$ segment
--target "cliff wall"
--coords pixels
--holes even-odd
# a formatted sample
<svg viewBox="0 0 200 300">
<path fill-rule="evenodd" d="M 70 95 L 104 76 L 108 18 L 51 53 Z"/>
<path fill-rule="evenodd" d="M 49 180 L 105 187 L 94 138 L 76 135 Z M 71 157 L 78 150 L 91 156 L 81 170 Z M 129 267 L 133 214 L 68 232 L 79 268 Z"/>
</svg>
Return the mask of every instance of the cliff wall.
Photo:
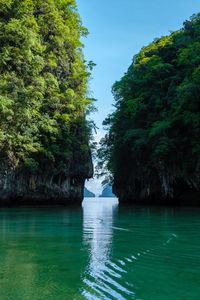
<svg viewBox="0 0 200 300">
<path fill-rule="evenodd" d="M 122 203 L 148 204 L 169 205 L 183 205 L 200 206 L 200 193 L 199 188 L 200 184 L 200 180 L 199 176 L 191 177 L 190 180 L 186 180 L 183 176 L 181 170 L 175 167 L 170 169 L 169 165 L 167 169 L 160 169 L 152 168 L 145 173 L 139 172 L 135 169 L 122 171 L 124 175 L 123 177 L 121 173 L 117 173 L 115 177 L 113 187 L 113 191 Z"/>
<path fill-rule="evenodd" d="M 132 63 L 122 78 L 114 84 L 112 89 L 115 100 L 115 111 L 104 121 L 104 125 L 108 127 L 108 132 L 102 142 L 100 149 L 101 166 L 106 166 L 112 175 L 111 182 L 114 178 L 113 190 L 121 202 L 127 201 L 143 203 L 200 205 L 200 70 L 200 12 L 183 23 L 183 28 L 168 35 L 156 39 L 150 44 L 142 48 L 140 52 L 133 57 Z"/>
<path fill-rule="evenodd" d="M 93 166 L 90 154 L 85 162 L 71 162 L 66 170 L 56 174 L 52 174 L 52 169 L 47 166 L 42 169 L 38 172 L 34 174 L 25 169 L 15 165 L 8 160 L 6 160 L 0 164 L 0 206 L 31 205 L 64 205 L 76 203 L 80 203 L 83 199 L 83 195 L 85 179 L 92 177 L 93 173 Z"/>
<path fill-rule="evenodd" d="M 89 144 L 91 129 L 85 118 L 92 106 L 92 99 L 88 97 L 88 89 L 87 85 L 91 67 L 86 62 L 83 55 L 81 37 L 86 36 L 88 32 L 82 24 L 75 1 L 60 1 L 10 0 L 9 4 L 1 0 L 0 9 L 1 20 L 0 51 L 0 205 L 35 204 L 65 204 L 82 200 L 85 179 L 91 177 L 93 172 Z"/>
</svg>

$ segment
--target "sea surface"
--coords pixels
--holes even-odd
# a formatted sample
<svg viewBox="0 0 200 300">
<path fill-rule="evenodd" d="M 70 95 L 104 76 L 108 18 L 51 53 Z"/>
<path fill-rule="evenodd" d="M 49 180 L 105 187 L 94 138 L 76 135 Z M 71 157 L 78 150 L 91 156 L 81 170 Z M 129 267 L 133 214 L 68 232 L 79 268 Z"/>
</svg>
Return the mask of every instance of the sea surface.
<svg viewBox="0 0 200 300">
<path fill-rule="evenodd" d="M 83 200 L 82 207 L 72 207 L 8 208 L 0 209 L 0 300 L 36 300 L 105 299 L 166 300 L 200 300 L 200 208 L 118 207 L 118 199 L 110 198 L 88 198 Z"/>
</svg>

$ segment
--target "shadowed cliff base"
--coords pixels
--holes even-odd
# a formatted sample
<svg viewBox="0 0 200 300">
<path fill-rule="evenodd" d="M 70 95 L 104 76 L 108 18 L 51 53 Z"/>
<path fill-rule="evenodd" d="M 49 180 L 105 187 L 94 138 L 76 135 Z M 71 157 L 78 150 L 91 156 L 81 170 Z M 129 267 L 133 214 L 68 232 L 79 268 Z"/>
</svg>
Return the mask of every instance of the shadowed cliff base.
<svg viewBox="0 0 200 300">
<path fill-rule="evenodd" d="M 114 185 L 113 190 L 119 199 L 120 204 L 135 205 L 147 205 L 170 206 L 200 206 L 200 191 L 196 190 L 185 184 L 186 185 L 179 186 L 174 189 L 174 194 L 172 195 L 162 193 L 158 186 L 156 190 L 156 188 L 150 192 L 149 189 L 145 189 L 137 190 L 133 191 L 129 185 L 121 190 L 118 186 L 117 189 Z"/>
<path fill-rule="evenodd" d="M 84 196 L 84 188 L 85 180 L 93 176 L 93 166 L 90 153 L 89 153 L 86 161 L 79 162 L 79 164 L 71 163 L 71 166 L 63 172 L 52 174 L 52 169 L 47 166 L 37 173 L 33 174 L 22 168 L 18 168 L 13 164 L 6 162 L 0 166 L 0 206 L 36 205 L 63 205 L 80 204 Z"/>
<path fill-rule="evenodd" d="M 127 170 L 125 167 L 122 171 L 122 173 L 117 172 L 115 176 L 113 187 L 113 191 L 119 199 L 120 202 L 125 203 L 155 205 L 159 205 L 192 206 L 200 206 L 200 197 L 199 180 L 199 176 L 195 176 L 191 174 L 190 180 L 186 180 L 183 175 L 180 169 L 168 165 L 164 168 L 153 167 L 145 173 L 140 170 L 142 169 L 133 170 L 129 170 L 129 178 L 126 177 Z"/>
</svg>

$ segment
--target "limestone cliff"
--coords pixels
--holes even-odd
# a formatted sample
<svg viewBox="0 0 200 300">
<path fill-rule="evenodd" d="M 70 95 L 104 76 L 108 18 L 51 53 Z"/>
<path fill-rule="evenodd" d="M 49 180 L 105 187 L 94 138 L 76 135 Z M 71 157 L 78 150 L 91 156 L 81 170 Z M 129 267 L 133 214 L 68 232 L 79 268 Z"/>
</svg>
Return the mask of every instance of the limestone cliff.
<svg viewBox="0 0 200 300">
<path fill-rule="evenodd" d="M 76 203 L 80 203 L 83 199 L 84 184 L 85 180 L 92 177 L 93 173 L 93 166 L 90 153 L 88 153 L 87 161 L 71 162 L 66 170 L 56 174 L 52 175 L 52 169 L 47 166 L 42 169 L 38 172 L 34 174 L 16 165 L 7 159 L 0 163 L 0 206 L 21 205 L 64 205 Z"/>
<path fill-rule="evenodd" d="M 190 180 L 186 180 L 178 166 L 171 166 L 161 167 L 161 164 L 153 167 L 145 173 L 142 172 L 141 169 L 137 169 L 122 170 L 116 174 L 113 187 L 113 191 L 120 200 L 121 202 L 126 203 L 146 204 L 173 205 L 200 205 L 200 176 L 193 177 L 192 174 Z M 124 176 L 126 172 L 127 176 Z"/>
<path fill-rule="evenodd" d="M 80 37 L 86 36 L 88 32 L 83 25 L 77 10 L 76 1 L 56 1 L 12 0 L 8 3 L 0 1 L 1 28 L 0 46 L 0 205 L 37 204 L 66 204 L 70 202 L 79 202 L 83 199 L 84 180 L 92 176 L 93 171 L 90 150 L 88 146 L 91 134 L 91 125 L 86 120 L 86 115 L 93 109 L 92 98 L 88 98 L 88 81 L 90 77 L 91 63 L 87 64 L 82 51 L 83 45 Z"/>
<path fill-rule="evenodd" d="M 185 21 L 181 29 L 156 39 L 148 45 L 142 48 L 134 57 L 130 66 L 122 78 L 114 83 L 112 90 L 115 99 L 114 112 L 105 119 L 103 124 L 108 130 L 99 147 L 100 169 L 103 165 L 103 175 L 105 166 L 111 174 L 106 174 L 106 180 L 114 181 L 113 190 L 121 202 L 128 201 L 134 203 L 194 205 L 200 205 L 200 79 L 199 52 L 195 49 L 200 49 L 200 13 L 192 15 L 191 19 Z"/>
</svg>

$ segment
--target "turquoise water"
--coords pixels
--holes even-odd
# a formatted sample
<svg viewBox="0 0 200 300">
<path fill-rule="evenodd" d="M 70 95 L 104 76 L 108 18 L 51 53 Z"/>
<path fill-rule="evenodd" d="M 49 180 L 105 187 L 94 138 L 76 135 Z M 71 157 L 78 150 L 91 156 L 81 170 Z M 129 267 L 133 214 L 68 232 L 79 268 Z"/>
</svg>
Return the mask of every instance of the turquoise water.
<svg viewBox="0 0 200 300">
<path fill-rule="evenodd" d="M 93 299 L 126 299 L 149 300 L 200 300 L 200 209 L 190 208 L 177 208 L 119 207 L 116 199 L 88 199 L 84 200 L 82 207 L 78 208 L 34 208 L 0 209 L 0 300 L 22 300 Z"/>
</svg>

